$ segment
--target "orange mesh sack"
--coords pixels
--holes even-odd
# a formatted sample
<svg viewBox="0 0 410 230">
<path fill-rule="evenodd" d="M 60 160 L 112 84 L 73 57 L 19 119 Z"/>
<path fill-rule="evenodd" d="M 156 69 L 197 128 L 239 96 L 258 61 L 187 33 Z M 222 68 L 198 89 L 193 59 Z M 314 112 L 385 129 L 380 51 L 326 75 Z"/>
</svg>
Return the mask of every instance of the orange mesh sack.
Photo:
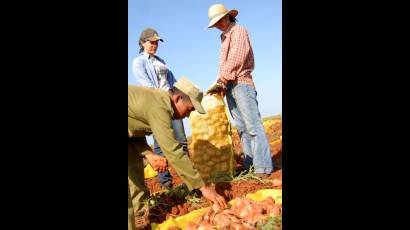
<svg viewBox="0 0 410 230">
<path fill-rule="evenodd" d="M 189 118 L 192 128 L 191 155 L 191 159 L 205 181 L 217 182 L 231 178 L 233 173 L 233 152 L 231 136 L 230 137 L 231 128 L 227 113 L 227 109 L 223 99 L 224 96 L 217 94 L 203 96 L 202 104 L 207 114 L 200 114 L 196 111 L 192 112 Z"/>
</svg>

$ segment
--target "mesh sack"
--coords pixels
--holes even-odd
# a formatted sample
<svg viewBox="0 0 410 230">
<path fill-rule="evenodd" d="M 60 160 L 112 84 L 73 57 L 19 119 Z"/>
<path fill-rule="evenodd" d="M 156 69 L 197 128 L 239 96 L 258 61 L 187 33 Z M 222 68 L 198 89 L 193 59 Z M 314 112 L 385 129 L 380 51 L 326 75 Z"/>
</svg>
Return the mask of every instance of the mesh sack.
<svg viewBox="0 0 410 230">
<path fill-rule="evenodd" d="M 211 95 L 207 95 L 202 99 L 202 104 L 207 114 L 200 114 L 194 110 L 189 117 L 192 129 L 192 138 L 190 146 L 191 152 L 191 159 L 198 170 L 202 178 L 206 181 L 216 182 L 220 181 L 229 180 L 232 176 L 234 168 L 233 165 L 233 152 L 231 136 L 231 127 L 228 119 L 226 106 L 223 99 L 223 96 L 218 94 Z"/>
</svg>

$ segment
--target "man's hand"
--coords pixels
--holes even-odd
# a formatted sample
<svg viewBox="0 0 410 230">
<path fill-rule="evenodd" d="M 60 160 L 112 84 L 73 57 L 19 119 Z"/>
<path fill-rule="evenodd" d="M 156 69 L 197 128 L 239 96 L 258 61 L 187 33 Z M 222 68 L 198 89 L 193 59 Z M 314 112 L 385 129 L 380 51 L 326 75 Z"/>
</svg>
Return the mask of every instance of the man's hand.
<svg viewBox="0 0 410 230">
<path fill-rule="evenodd" d="M 220 92 L 222 90 L 222 86 L 220 84 L 216 83 L 214 83 L 214 84 L 210 86 L 206 93 L 207 94 L 214 94 Z"/>
<path fill-rule="evenodd" d="M 158 155 L 153 154 L 149 154 L 144 156 L 146 157 L 146 158 L 153 168 L 155 170 L 159 172 L 165 172 L 167 169 L 167 162 L 166 158 L 162 157 Z"/>
<path fill-rule="evenodd" d="M 207 90 L 206 94 L 221 94 L 223 97 L 226 93 L 226 89 L 225 85 L 227 85 L 222 81 L 218 79 L 215 83 L 214 82 L 208 90 Z"/>
<path fill-rule="evenodd" d="M 219 78 L 218 77 L 217 82 L 223 85 L 224 86 L 226 86 L 228 83 L 228 81 L 223 78 Z"/>
<path fill-rule="evenodd" d="M 207 199 L 214 203 L 219 209 L 224 209 L 227 204 L 224 198 L 220 195 L 212 188 L 209 186 L 204 186 L 200 188 L 200 192 L 201 191 L 203 196 Z"/>
</svg>

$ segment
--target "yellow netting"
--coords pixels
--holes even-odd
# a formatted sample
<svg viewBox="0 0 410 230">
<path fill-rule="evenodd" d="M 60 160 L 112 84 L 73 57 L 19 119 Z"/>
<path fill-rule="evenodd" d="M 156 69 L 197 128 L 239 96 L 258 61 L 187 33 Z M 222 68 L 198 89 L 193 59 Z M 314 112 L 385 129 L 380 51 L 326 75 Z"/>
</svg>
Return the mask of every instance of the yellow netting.
<svg viewBox="0 0 410 230">
<path fill-rule="evenodd" d="M 205 181 L 219 181 L 231 176 L 234 171 L 232 141 L 230 135 L 230 129 L 231 129 L 227 114 L 227 110 L 222 95 L 216 94 L 211 95 L 206 95 L 201 102 L 207 114 L 200 114 L 196 112 L 192 112 L 189 118 L 192 129 L 192 138 L 191 147 L 192 151 L 191 155 L 191 159 L 201 175 Z"/>
<path fill-rule="evenodd" d="M 206 213 L 209 209 L 209 207 L 193 211 L 183 216 L 175 218 L 170 217 L 169 219 L 164 222 L 160 224 L 151 224 L 151 228 L 154 230 L 164 230 L 168 229 L 173 226 L 176 226 L 182 229 L 185 229 L 188 223 L 195 220 Z M 247 194 L 246 197 L 259 202 L 265 199 L 270 196 L 275 200 L 275 203 L 280 204 L 282 203 L 282 189 L 263 189 L 251 194 Z M 234 205 L 237 200 L 231 200 L 228 204 Z"/>
</svg>

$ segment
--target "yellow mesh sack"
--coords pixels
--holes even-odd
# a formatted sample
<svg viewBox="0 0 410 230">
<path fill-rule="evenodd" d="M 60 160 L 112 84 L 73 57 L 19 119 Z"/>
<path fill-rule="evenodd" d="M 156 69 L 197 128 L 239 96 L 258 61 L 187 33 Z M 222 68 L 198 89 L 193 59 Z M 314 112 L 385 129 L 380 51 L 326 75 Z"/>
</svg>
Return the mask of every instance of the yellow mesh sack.
<svg viewBox="0 0 410 230">
<path fill-rule="evenodd" d="M 223 99 L 223 96 L 218 94 L 211 95 L 207 95 L 202 99 L 202 104 L 207 114 L 200 114 L 196 111 L 192 112 L 189 118 L 192 129 L 191 154 L 191 159 L 202 177 L 207 182 L 211 181 L 216 182 L 226 180 L 232 177 L 234 165 L 232 142 L 230 134 L 231 132 L 231 127 L 228 119 L 226 106 Z"/>
</svg>

